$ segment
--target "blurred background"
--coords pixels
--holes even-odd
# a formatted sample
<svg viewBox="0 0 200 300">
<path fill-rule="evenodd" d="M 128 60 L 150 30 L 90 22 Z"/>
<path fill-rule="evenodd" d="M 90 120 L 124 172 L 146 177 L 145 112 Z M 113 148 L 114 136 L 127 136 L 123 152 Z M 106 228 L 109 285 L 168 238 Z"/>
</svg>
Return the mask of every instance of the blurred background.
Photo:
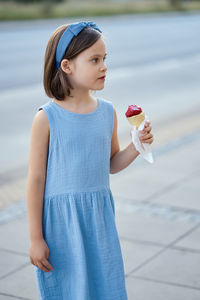
<svg viewBox="0 0 200 300">
<path fill-rule="evenodd" d="M 112 101 L 117 111 L 118 121 L 118 133 L 121 151 L 130 143 L 130 126 L 125 116 L 128 105 L 136 104 L 142 107 L 151 122 L 154 141 L 152 148 L 154 163 L 150 164 L 140 157 L 125 169 L 118 173 L 110 176 L 111 188 L 114 194 L 116 209 L 116 220 L 123 253 L 129 299 L 195 300 L 200 298 L 199 268 L 200 256 L 199 228 L 200 224 L 200 154 L 200 28 L 200 1 L 183 0 L 113 1 L 52 1 L 4 1 L 0 0 L 0 158 L 0 299 L 38 299 L 32 266 L 29 260 L 29 243 L 26 214 L 26 187 L 31 124 L 38 106 L 49 101 L 43 90 L 42 82 L 44 53 L 50 34 L 59 26 L 64 23 L 93 20 L 102 30 L 106 40 L 108 70 L 104 89 L 96 92 L 96 96 Z"/>
<path fill-rule="evenodd" d="M 101 0 L 103 1 L 97 0 L 17 0 L 13 1 L 9 0 L 0 0 L 0 20 L 14 20 L 50 18 L 55 18 L 85 16 L 91 15 L 100 16 L 121 14 L 161 12 L 174 11 L 191 11 L 200 9 L 200 0 Z"/>
</svg>

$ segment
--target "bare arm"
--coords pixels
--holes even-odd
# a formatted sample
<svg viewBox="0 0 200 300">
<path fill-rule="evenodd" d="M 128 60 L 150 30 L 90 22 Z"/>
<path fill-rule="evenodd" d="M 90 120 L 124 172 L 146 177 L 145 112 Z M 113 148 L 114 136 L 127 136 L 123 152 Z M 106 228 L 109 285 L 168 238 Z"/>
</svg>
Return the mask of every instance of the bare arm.
<svg viewBox="0 0 200 300">
<path fill-rule="evenodd" d="M 42 226 L 43 197 L 45 184 L 46 172 L 46 167 L 48 150 L 49 136 L 49 129 L 48 120 L 46 114 L 43 110 L 39 110 L 36 114 L 33 121 L 30 140 L 29 159 L 29 165 L 27 185 L 27 207 L 29 228 L 30 240 L 36 240 L 43 239 Z"/>
<path fill-rule="evenodd" d="M 120 150 L 118 139 L 117 128 L 117 118 L 116 111 L 114 108 L 114 125 L 111 144 L 111 148 L 110 169 L 110 173 L 112 174 L 117 173 L 124 169 L 125 168 L 134 161 L 139 154 L 139 153 L 132 142 L 123 150 Z M 150 134 L 151 128 L 148 123 L 145 127 L 144 135 L 143 139 L 141 136 L 140 140 L 143 142 L 152 143 L 153 141 L 153 136 L 154 135 Z"/>
</svg>

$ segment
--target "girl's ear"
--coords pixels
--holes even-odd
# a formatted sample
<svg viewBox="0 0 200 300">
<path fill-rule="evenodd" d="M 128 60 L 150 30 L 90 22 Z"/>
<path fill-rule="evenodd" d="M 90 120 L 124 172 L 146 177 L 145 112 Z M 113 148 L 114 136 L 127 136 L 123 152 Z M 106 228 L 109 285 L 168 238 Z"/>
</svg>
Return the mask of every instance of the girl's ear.
<svg viewBox="0 0 200 300">
<path fill-rule="evenodd" d="M 64 59 L 61 61 L 61 65 L 60 66 L 63 71 L 67 74 L 71 74 L 72 72 L 72 68 L 71 63 L 68 59 Z"/>
</svg>

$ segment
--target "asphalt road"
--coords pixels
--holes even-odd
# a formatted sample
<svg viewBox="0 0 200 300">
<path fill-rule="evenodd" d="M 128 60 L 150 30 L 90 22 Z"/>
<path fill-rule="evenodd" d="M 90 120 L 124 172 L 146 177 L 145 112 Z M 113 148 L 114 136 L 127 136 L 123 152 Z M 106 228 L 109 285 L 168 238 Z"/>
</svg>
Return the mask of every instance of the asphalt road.
<svg viewBox="0 0 200 300">
<path fill-rule="evenodd" d="M 112 101 L 118 112 L 119 137 L 123 146 L 130 137 L 129 132 L 130 128 L 124 115 L 128 105 L 135 103 L 142 106 L 159 135 L 163 138 L 162 128 L 170 125 L 173 133 L 173 123 L 180 119 L 185 126 L 180 126 L 179 133 L 190 125 L 192 119 L 187 117 L 199 114 L 200 102 L 200 15 L 196 13 L 192 14 L 171 14 L 144 16 L 123 16 L 84 18 L 82 20 L 94 20 L 102 30 L 106 38 L 108 56 L 107 57 L 108 75 L 106 79 L 104 91 L 96 91 L 96 95 Z M 64 20 L 47 20 L 24 22 L 6 22 L 0 23 L 0 136 L 1 145 L 0 154 L 0 179 L 6 173 L 20 175 L 16 170 L 26 169 L 28 160 L 29 138 L 32 120 L 38 106 L 50 100 L 44 94 L 42 82 L 43 59 L 46 45 L 51 34 L 57 26 L 67 22 L 80 21 L 80 18 Z M 188 123 L 183 122 L 185 117 Z M 170 134 L 166 137 L 170 140 Z"/>
</svg>

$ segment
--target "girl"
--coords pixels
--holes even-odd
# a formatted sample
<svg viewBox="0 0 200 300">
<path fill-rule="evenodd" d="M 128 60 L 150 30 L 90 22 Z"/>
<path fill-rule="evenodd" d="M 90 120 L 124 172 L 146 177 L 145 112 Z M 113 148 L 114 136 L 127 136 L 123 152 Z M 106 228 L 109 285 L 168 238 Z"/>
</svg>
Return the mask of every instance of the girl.
<svg viewBox="0 0 200 300">
<path fill-rule="evenodd" d="M 31 133 L 27 190 L 27 205 L 30 240 L 30 260 L 34 267 L 40 300 L 127 300 L 123 260 L 117 231 L 115 223 L 115 210 L 113 197 L 109 184 L 109 173 L 114 174 L 127 167 L 139 154 L 132 142 L 122 152 L 119 147 L 117 132 L 117 117 L 115 109 L 110 101 L 93 97 L 90 90 L 103 90 L 107 68 L 105 64 L 106 51 L 104 39 L 100 29 L 94 22 L 79 22 L 68 25 L 63 25 L 57 28 L 50 38 L 45 52 L 44 73 L 43 81 L 46 94 L 53 99 L 39 107 L 33 121 Z M 141 141 L 152 144 L 153 138 L 150 125 L 146 122 Z"/>
</svg>

